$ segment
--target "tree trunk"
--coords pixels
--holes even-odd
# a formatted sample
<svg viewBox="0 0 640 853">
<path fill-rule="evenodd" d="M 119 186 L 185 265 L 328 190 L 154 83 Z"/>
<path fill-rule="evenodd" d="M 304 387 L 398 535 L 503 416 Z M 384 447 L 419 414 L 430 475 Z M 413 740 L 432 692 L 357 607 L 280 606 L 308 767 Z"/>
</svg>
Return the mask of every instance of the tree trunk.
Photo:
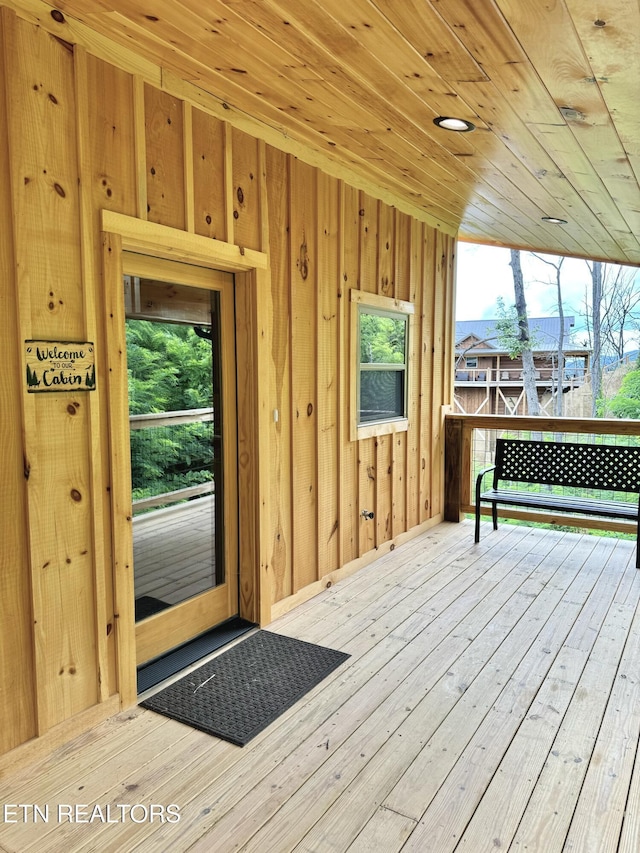
<svg viewBox="0 0 640 853">
<path fill-rule="evenodd" d="M 564 353 L 564 313 L 561 288 L 561 271 L 565 258 L 559 255 L 555 263 L 535 253 L 532 253 L 535 258 L 549 266 L 553 267 L 555 274 L 556 302 L 558 310 L 559 324 L 559 330 L 556 353 L 557 359 L 557 378 L 554 385 L 552 380 L 552 396 L 555 389 L 555 399 L 554 414 L 558 417 L 563 417 L 564 413 L 564 402 L 563 389 L 565 360 Z"/>
<path fill-rule="evenodd" d="M 520 260 L 520 251 L 512 249 L 510 264 L 512 268 L 514 284 L 515 304 L 518 321 L 519 339 L 523 365 L 523 382 L 527 405 L 528 415 L 535 416 L 540 416 L 540 408 L 536 384 L 535 369 L 530 336 L 522 270 Z"/>
<path fill-rule="evenodd" d="M 601 358 L 601 316 L 602 294 L 602 263 L 595 260 L 590 268 L 592 283 L 592 317 L 593 339 L 592 368 L 591 372 L 592 378 L 591 384 L 592 396 L 592 417 L 597 417 L 597 404 L 600 396 L 602 371 Z"/>
<path fill-rule="evenodd" d="M 557 371 L 556 400 L 555 413 L 557 417 L 563 417 L 564 413 L 564 395 L 563 391 L 565 359 L 564 358 L 564 314 L 561 291 L 560 266 L 558 266 L 557 271 L 556 283 L 557 289 L 557 302 L 560 328 L 559 332 L 557 352 Z"/>
</svg>

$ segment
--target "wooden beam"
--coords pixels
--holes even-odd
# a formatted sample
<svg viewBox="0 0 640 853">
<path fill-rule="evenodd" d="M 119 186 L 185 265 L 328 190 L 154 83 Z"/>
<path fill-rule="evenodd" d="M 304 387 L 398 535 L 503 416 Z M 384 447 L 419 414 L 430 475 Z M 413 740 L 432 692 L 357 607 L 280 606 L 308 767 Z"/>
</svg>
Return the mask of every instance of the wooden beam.
<svg viewBox="0 0 640 853">
<path fill-rule="evenodd" d="M 463 434 L 462 423 L 457 419 L 445 418 L 445 475 L 444 498 L 444 520 L 458 522 L 463 518 L 460 509 L 461 504 L 462 464 L 462 438 Z"/>
<path fill-rule="evenodd" d="M 144 94 L 145 80 L 139 73 L 133 76 L 133 111 L 134 133 L 134 151 L 136 186 L 136 211 L 138 219 L 144 220 L 148 219 L 147 180 L 146 176 L 147 168 L 146 145 L 145 104 Z"/>
<path fill-rule="evenodd" d="M 477 428 L 486 429 L 532 430 L 546 432 L 555 432 L 582 433 L 598 435 L 619 435 L 640 436 L 640 421 L 631 419 L 554 418 L 542 417 L 448 414 L 447 419 L 459 419 L 463 422 L 465 430 Z"/>
<path fill-rule="evenodd" d="M 102 231 L 121 235 L 122 249 L 143 252 L 173 260 L 210 266 L 215 256 L 215 267 L 229 271 L 238 271 L 267 268 L 267 257 L 264 253 L 249 249 L 243 250 L 238 246 L 177 230 L 160 224 L 144 221 L 105 209 L 102 213 Z"/>
<path fill-rule="evenodd" d="M 111 599 L 106 587 L 111 585 L 111 574 L 105 546 L 108 536 L 108 520 L 105 516 L 104 500 L 106 481 L 102 451 L 102 437 L 106 426 L 103 419 L 104 410 L 99 394 L 89 393 L 87 397 L 88 413 L 88 431 L 91 443 L 91 459 L 89 479 L 89 488 L 92 507 L 94 568 L 94 599 L 96 626 L 96 652 L 98 676 L 98 696 L 103 703 L 109 695 L 116 692 L 116 685 L 110 683 L 109 674 L 111 670 L 109 663 L 108 634 L 112 616 L 107 610 L 107 604 Z M 92 201 L 92 175 L 89 126 L 89 99 L 87 56 L 83 48 L 78 48 L 74 53 L 77 111 L 77 144 L 78 172 L 80 176 L 80 211 L 81 257 L 83 276 L 83 310 L 86 339 L 96 342 L 100 337 L 98 324 L 101 313 L 96 303 L 96 296 L 99 292 L 95 259 L 97 252 L 97 236 L 94 230 L 94 213 Z"/>
<path fill-rule="evenodd" d="M 118 233 L 104 233 L 102 241 L 104 308 L 107 321 L 107 349 L 106 358 L 109 376 L 110 444 L 113 566 L 114 578 L 114 609 L 117 656 L 117 677 L 121 707 L 128 707 L 136 701 L 137 694 L 136 675 L 136 650 L 134 604 L 133 549 L 130 453 L 128 425 L 129 411 L 127 392 L 128 384 L 126 353 L 124 297 L 123 293 L 122 240 Z"/>
<path fill-rule="evenodd" d="M 193 113 L 191 104 L 187 102 L 183 102 L 182 106 L 183 112 L 183 133 L 184 187 L 185 230 L 193 234 L 195 230 L 195 205 L 193 147 Z"/>
</svg>

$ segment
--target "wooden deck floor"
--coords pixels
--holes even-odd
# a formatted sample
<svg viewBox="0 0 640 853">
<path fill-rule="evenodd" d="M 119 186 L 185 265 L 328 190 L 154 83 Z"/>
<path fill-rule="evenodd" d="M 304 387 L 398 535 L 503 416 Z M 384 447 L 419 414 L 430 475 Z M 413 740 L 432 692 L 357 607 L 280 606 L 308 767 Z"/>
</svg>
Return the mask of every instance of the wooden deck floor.
<svg viewBox="0 0 640 853">
<path fill-rule="evenodd" d="M 138 708 L 110 719 L 38 764 L 0 782 L 0 803 L 49 806 L 50 821 L 34 820 L 33 808 L 17 812 L 16 823 L 0 824 L 0 849 L 12 852 L 121 853 L 130 851 L 296 853 L 427 851 L 521 851 L 597 853 L 636 853 L 640 848 L 640 609 L 640 580 L 631 542 L 504 525 L 473 546 L 471 523 L 441 525 L 328 590 L 271 625 L 269 629 L 350 652 L 351 657 L 323 683 L 243 749 Z M 56 819 L 59 806 L 83 804 L 85 821 L 99 805 L 103 814 L 87 824 Z M 160 809 L 177 804 L 180 821 L 161 822 Z"/>
<path fill-rule="evenodd" d="M 196 500 L 155 511 L 136 517 L 133 526 L 135 598 L 151 596 L 170 604 L 176 604 L 215 586 L 215 521 L 213 496 L 203 496 Z"/>
</svg>

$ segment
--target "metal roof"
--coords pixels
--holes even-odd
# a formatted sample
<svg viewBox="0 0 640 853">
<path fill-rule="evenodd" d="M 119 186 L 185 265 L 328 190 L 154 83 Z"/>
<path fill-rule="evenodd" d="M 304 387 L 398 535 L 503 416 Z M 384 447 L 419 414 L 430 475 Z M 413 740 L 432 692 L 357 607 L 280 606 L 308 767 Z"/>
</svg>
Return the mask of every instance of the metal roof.
<svg viewBox="0 0 640 853">
<path fill-rule="evenodd" d="M 467 349 L 468 353 L 503 353 L 507 350 L 500 345 L 496 328 L 499 319 L 480 319 L 467 321 L 457 321 L 455 331 L 456 348 L 460 349 L 463 342 L 468 340 L 472 336 L 478 340 L 478 344 Z M 560 317 L 545 317 L 543 318 L 529 318 L 529 326 L 532 339 L 534 352 L 549 352 L 557 349 L 560 330 Z M 564 316 L 564 335 L 563 348 L 565 352 L 586 352 L 585 347 L 576 347 L 571 340 L 571 331 L 575 324 L 575 318 L 571 316 Z"/>
</svg>

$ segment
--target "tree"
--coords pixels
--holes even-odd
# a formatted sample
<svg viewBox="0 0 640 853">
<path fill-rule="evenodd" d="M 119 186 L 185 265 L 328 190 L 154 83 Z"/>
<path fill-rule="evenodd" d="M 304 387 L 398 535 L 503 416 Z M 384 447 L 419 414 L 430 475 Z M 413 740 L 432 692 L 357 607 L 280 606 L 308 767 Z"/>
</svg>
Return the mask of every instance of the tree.
<svg viewBox="0 0 640 853">
<path fill-rule="evenodd" d="M 363 312 L 360 316 L 360 357 L 361 363 L 371 363 L 402 364 L 405 359 L 405 344 L 406 324 L 405 320 L 373 313 Z"/>
<path fill-rule="evenodd" d="M 497 305 L 497 317 L 495 325 L 496 333 L 496 339 L 500 347 L 508 353 L 510 358 L 514 359 L 520 357 L 521 353 L 521 344 L 519 335 L 518 318 L 515 305 L 507 307 L 503 298 L 500 296 L 496 299 Z M 493 339 L 489 338 L 482 342 L 488 342 Z"/>
<path fill-rule="evenodd" d="M 177 411 L 195 408 L 212 407 L 212 344 L 197 335 L 191 326 L 128 319 L 126 331 L 130 414 L 144 414 Z M 131 431 L 131 459 L 133 495 L 136 499 L 171 491 L 210 480 L 213 461 L 212 425 L 209 421 L 168 426 L 156 426 Z"/>
<path fill-rule="evenodd" d="M 524 282 L 520 258 L 520 251 L 511 249 L 511 258 L 510 265 L 512 269 L 514 284 L 515 308 L 517 320 L 519 352 L 522 358 L 523 366 L 523 381 L 527 404 L 528 415 L 540 416 L 540 407 L 535 380 L 535 370 L 524 288 Z"/>
<path fill-rule="evenodd" d="M 602 264 L 601 276 L 602 282 L 600 306 L 600 341 L 602 354 L 615 356 L 617 360 L 622 360 L 632 334 L 637 341 L 640 331 L 640 283 L 638 270 L 634 268 L 607 264 Z M 585 287 L 585 296 L 582 313 L 585 319 L 585 326 L 587 334 L 585 345 L 593 349 L 594 339 L 592 324 L 592 311 L 590 295 Z M 591 279 L 593 269 L 587 263 Z"/>
<path fill-rule="evenodd" d="M 563 394 L 564 364 L 564 310 L 561 287 L 561 270 L 565 257 L 561 256 L 554 262 L 536 254 L 532 253 L 534 257 L 553 268 L 555 272 L 556 299 L 559 321 L 559 332 L 556 351 L 557 369 L 557 379 L 554 412 L 557 417 L 562 417 L 564 414 Z"/>
<path fill-rule="evenodd" d="M 614 417 L 621 418 L 625 418 L 640 419 L 640 362 L 635 369 L 631 371 L 624 377 L 620 390 L 609 403 L 608 409 Z"/>
<path fill-rule="evenodd" d="M 605 355 L 610 360 L 622 361 L 631 335 L 637 337 L 640 330 L 640 288 L 637 269 L 598 262 L 586 262 L 591 280 L 590 293 L 586 286 L 583 313 L 587 335 L 585 343 L 592 351 L 592 409 L 594 416 L 601 415 L 606 409 L 602 379 L 602 366 Z"/>
<path fill-rule="evenodd" d="M 628 337 L 630 332 L 637 334 L 640 328 L 640 287 L 637 277 L 639 272 L 633 268 L 611 265 L 604 265 L 602 274 L 601 335 L 602 347 L 609 354 L 614 354 L 619 362 L 623 359 Z"/>
<path fill-rule="evenodd" d="M 592 417 L 597 417 L 598 401 L 600 397 L 602 372 L 601 355 L 601 318 L 602 296 L 602 262 L 596 260 L 591 264 L 587 261 L 587 266 L 590 272 L 592 281 L 592 325 L 593 343 L 591 379 L 592 405 Z"/>
</svg>

